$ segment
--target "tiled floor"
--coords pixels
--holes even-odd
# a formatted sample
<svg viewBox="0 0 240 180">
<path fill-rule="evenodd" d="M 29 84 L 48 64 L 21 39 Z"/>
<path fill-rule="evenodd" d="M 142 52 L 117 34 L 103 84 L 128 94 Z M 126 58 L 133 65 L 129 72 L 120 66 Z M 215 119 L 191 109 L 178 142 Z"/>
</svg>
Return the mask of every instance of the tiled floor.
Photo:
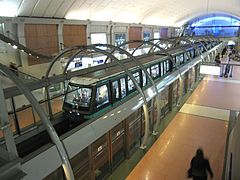
<svg viewBox="0 0 240 180">
<path fill-rule="evenodd" d="M 238 78 L 232 79 L 209 76 L 203 80 L 192 94 L 185 104 L 177 114 L 166 129 L 129 175 L 126 180 L 181 180 L 186 179 L 186 172 L 189 167 L 190 160 L 194 155 L 197 148 L 202 147 L 206 156 L 209 160 L 213 170 L 215 180 L 220 180 L 222 175 L 223 169 L 225 146 L 227 133 L 229 114 L 230 110 L 240 110 L 239 95 L 240 82 Z"/>
<path fill-rule="evenodd" d="M 140 162 L 134 169 L 127 178 L 127 180 L 147 180 L 181 180 L 186 179 L 186 172 L 189 167 L 190 161 L 194 155 L 197 148 L 202 147 L 207 157 L 209 158 L 215 177 L 214 179 L 218 180 L 221 179 L 221 175 L 223 166 L 224 149 L 225 143 L 226 138 L 227 126 L 225 122 L 198 116 L 182 113 L 178 113 L 177 115 L 166 129 L 159 139 L 155 143 Z"/>
<path fill-rule="evenodd" d="M 229 118 L 230 111 L 228 110 L 221 109 L 209 107 L 196 105 L 192 104 L 186 104 L 188 103 L 184 104 L 182 108 L 181 108 L 179 112 L 195 115 L 200 116 L 212 118 L 222 120 L 226 120 L 226 122 Z"/>
</svg>

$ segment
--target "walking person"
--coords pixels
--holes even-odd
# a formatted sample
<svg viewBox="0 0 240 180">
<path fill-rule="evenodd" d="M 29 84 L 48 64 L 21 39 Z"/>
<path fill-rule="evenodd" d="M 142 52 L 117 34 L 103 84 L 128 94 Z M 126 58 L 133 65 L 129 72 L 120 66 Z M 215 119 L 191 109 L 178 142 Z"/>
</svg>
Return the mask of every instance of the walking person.
<svg viewBox="0 0 240 180">
<path fill-rule="evenodd" d="M 193 180 L 207 180 L 208 173 L 207 173 L 208 171 L 212 179 L 213 178 L 213 174 L 212 170 L 210 166 L 209 160 L 204 157 L 204 154 L 202 149 L 200 147 L 198 150 L 197 148 L 196 155 L 192 158 L 191 162 L 191 166 L 189 170 L 188 171 L 188 176 L 189 178 L 193 178 Z"/>
</svg>

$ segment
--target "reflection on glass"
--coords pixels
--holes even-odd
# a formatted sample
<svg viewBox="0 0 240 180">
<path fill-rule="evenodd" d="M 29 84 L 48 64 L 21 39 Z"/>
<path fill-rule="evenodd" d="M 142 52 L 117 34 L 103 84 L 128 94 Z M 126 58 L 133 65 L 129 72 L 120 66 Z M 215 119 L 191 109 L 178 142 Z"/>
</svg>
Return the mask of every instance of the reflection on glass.
<svg viewBox="0 0 240 180">
<path fill-rule="evenodd" d="M 96 93 L 96 103 L 97 107 L 99 107 L 109 102 L 109 98 L 108 89 L 107 85 L 103 85 L 99 87 L 98 86 Z"/>
<path fill-rule="evenodd" d="M 166 66 L 166 61 L 162 62 L 164 63 L 164 68 L 165 66 L 164 70 L 164 74 L 166 74 L 167 71 Z"/>
<path fill-rule="evenodd" d="M 128 91 L 129 91 L 133 90 L 135 86 L 134 86 L 133 82 L 128 75 Z"/>
<path fill-rule="evenodd" d="M 185 61 L 189 61 L 189 58 L 186 53 L 184 53 L 184 57 Z"/>
<path fill-rule="evenodd" d="M 121 78 L 120 80 L 121 88 L 121 96 L 122 98 L 126 96 L 126 82 L 125 78 Z"/>
<path fill-rule="evenodd" d="M 146 31 L 144 32 L 143 33 L 143 39 L 144 41 L 148 41 L 150 39 L 151 35 L 151 33 L 147 31 Z"/>
<path fill-rule="evenodd" d="M 50 98 L 52 98 L 54 96 L 58 95 L 62 93 L 61 83 L 55 83 L 57 84 L 53 84 L 49 86 L 49 90 Z"/>
<path fill-rule="evenodd" d="M 152 66 L 151 67 L 151 74 L 153 78 L 155 78 L 159 76 L 159 65 L 157 64 Z"/>
<path fill-rule="evenodd" d="M 145 73 L 146 72 L 142 71 L 142 82 L 143 80 L 142 84 L 143 82 L 143 87 L 146 86 L 147 82 L 147 78 Z"/>
<path fill-rule="evenodd" d="M 166 62 L 166 71 L 169 72 L 169 63 L 170 63 L 168 59 Z"/>
<path fill-rule="evenodd" d="M 116 99 L 120 98 L 119 97 L 119 88 L 118 81 L 113 81 L 115 82 L 112 82 L 113 93 L 113 97 Z"/>
<path fill-rule="evenodd" d="M 66 95 L 65 102 L 70 103 L 68 104 L 75 105 L 77 107 L 89 107 L 90 103 L 91 96 L 92 90 L 91 88 L 84 87 L 80 87 L 69 84 L 68 91 L 68 93 Z"/>
<path fill-rule="evenodd" d="M 139 72 L 135 72 L 134 74 L 133 72 L 133 77 L 134 77 L 138 84 L 140 84 L 140 77 Z"/>
<path fill-rule="evenodd" d="M 194 50 L 193 48 L 190 52 L 192 58 L 196 57 L 194 55 Z"/>
<path fill-rule="evenodd" d="M 160 63 L 161 71 L 161 76 L 163 76 L 164 75 L 164 71 L 163 62 Z"/>
<path fill-rule="evenodd" d="M 125 41 L 126 43 L 126 34 L 124 33 L 118 33 L 116 34 L 115 35 L 115 46 L 117 46 L 123 44 Z"/>
<path fill-rule="evenodd" d="M 183 60 L 183 54 L 180 54 L 176 55 L 176 61 L 177 65 L 183 64 L 184 60 L 183 62 L 184 58 Z"/>
</svg>

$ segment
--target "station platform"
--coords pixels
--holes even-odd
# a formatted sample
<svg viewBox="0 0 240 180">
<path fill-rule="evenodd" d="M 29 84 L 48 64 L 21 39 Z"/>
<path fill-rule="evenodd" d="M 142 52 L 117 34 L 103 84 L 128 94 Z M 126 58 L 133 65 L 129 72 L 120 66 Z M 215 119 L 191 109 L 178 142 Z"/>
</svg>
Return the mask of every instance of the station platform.
<svg viewBox="0 0 240 180">
<path fill-rule="evenodd" d="M 187 179 L 187 171 L 190 166 L 190 162 L 193 156 L 195 156 L 196 151 L 200 146 L 204 151 L 205 156 L 209 159 L 214 175 L 213 179 L 217 180 L 222 179 L 222 175 L 224 167 L 225 149 L 226 144 L 230 110 L 239 111 L 240 105 L 238 98 L 240 95 L 239 87 L 240 88 L 239 66 L 234 66 L 233 77 L 229 78 L 207 75 L 203 79 L 173 118 L 165 129 L 148 151 L 144 152 L 139 151 L 137 155 L 133 156 L 133 159 L 127 160 L 107 179 L 112 180 L 124 179 L 131 180 L 180 180 Z M 141 158 L 138 156 L 144 156 Z"/>
</svg>

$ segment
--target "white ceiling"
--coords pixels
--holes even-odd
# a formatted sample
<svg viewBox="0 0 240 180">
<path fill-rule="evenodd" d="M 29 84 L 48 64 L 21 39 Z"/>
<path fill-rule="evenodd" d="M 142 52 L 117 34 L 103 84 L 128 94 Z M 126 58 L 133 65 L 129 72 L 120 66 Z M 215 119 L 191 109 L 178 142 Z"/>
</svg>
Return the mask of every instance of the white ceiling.
<svg viewBox="0 0 240 180">
<path fill-rule="evenodd" d="M 89 19 L 95 21 L 111 21 L 115 22 L 138 23 L 155 25 L 180 26 L 185 22 L 196 17 L 213 13 L 222 13 L 240 18 L 240 0 L 0 0 L 0 8 L 1 6 L 0 16 L 7 16 L 46 17 L 86 20 Z"/>
</svg>

